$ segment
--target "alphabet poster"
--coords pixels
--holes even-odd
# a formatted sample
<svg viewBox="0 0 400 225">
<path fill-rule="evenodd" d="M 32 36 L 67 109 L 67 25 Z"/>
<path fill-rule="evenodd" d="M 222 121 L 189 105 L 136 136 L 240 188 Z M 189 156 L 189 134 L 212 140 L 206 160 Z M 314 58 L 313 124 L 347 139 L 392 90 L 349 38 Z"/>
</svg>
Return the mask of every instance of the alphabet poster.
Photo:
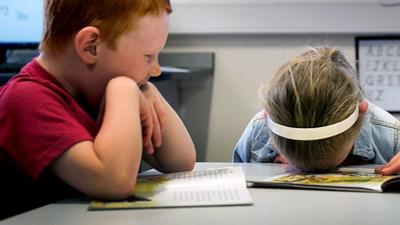
<svg viewBox="0 0 400 225">
<path fill-rule="evenodd" d="M 390 112 L 400 112 L 400 37 L 388 36 L 390 37 L 358 37 L 356 40 L 356 52 L 358 63 L 359 80 L 365 94 L 365 97 L 370 101 L 382 107 Z"/>
</svg>

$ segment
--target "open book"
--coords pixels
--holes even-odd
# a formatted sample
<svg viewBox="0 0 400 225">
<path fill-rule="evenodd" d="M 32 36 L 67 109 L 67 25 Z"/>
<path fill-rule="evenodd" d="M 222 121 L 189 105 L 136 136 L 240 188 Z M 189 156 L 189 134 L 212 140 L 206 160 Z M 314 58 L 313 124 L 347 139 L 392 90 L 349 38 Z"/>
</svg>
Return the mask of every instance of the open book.
<svg viewBox="0 0 400 225">
<path fill-rule="evenodd" d="M 386 176 L 374 173 L 373 169 L 359 168 L 343 168 L 331 173 L 318 174 L 306 173 L 286 173 L 263 180 L 248 180 L 252 187 L 260 187 L 295 188 L 309 189 L 326 190 L 349 191 L 374 192 L 395 191 L 400 191 L 400 175 Z"/>
<path fill-rule="evenodd" d="M 101 209 L 134 208 L 182 207 L 195 206 L 237 205 L 251 205 L 253 201 L 247 189 L 246 184 L 245 177 L 241 167 L 226 167 L 199 171 L 183 172 L 160 175 L 140 177 L 137 181 L 136 187 L 131 197 L 123 201 L 92 201 L 89 206 L 90 210 Z"/>
</svg>

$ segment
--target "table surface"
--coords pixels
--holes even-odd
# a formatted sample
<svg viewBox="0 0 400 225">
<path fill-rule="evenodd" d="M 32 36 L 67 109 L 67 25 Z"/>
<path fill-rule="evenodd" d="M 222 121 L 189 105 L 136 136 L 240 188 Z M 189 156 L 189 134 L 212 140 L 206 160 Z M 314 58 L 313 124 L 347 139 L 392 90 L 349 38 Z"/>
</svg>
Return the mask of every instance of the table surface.
<svg viewBox="0 0 400 225">
<path fill-rule="evenodd" d="M 255 204 L 248 206 L 225 206 L 151 209 L 132 209 L 101 211 L 88 211 L 88 201 L 78 200 L 71 200 L 50 204 L 14 217 L 0 221 L 0 225 L 21 225 L 25 224 L 38 225 L 68 225 L 72 224 L 97 225 L 109 224 L 118 225 L 138 224 L 143 225 L 177 225 L 181 224 L 200 225 L 224 224 L 229 225 L 276 224 L 283 225 L 287 224 L 308 225 L 315 224 L 334 225 L 375 224 L 396 225 L 400 224 L 400 193 L 372 193 L 306 190 L 292 189 L 262 188 L 248 188 Z M 195 170 L 235 165 L 241 165 L 248 180 L 266 178 L 284 172 L 288 169 L 287 165 L 264 163 L 251 164 L 225 163 L 197 163 Z"/>
</svg>

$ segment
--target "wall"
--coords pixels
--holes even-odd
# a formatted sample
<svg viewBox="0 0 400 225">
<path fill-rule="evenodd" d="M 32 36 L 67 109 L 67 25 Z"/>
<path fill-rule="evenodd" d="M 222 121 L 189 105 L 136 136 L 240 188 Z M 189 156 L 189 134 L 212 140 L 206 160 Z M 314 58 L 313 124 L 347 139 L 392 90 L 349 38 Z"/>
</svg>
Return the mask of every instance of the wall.
<svg viewBox="0 0 400 225">
<path fill-rule="evenodd" d="M 399 10 L 400 0 L 172 0 L 174 12 L 171 16 L 171 22 L 170 31 L 173 33 L 219 34 L 234 33 L 274 34 L 278 33 L 282 34 L 323 33 L 369 34 L 376 33 L 399 33 L 399 27 L 398 22 L 400 18 Z"/>
<path fill-rule="evenodd" d="M 306 46 L 327 45 L 340 47 L 353 65 L 355 58 L 354 35 L 265 35 L 244 34 L 238 35 L 221 34 L 213 35 L 187 35 L 171 34 L 166 45 L 165 52 L 215 52 L 215 65 L 209 130 L 206 151 L 206 161 L 230 161 L 232 151 L 236 143 L 247 123 L 256 112 L 260 109 L 257 97 L 257 90 L 262 82 L 268 80 L 277 68 L 290 57 L 295 55 L 305 50 Z"/>
</svg>

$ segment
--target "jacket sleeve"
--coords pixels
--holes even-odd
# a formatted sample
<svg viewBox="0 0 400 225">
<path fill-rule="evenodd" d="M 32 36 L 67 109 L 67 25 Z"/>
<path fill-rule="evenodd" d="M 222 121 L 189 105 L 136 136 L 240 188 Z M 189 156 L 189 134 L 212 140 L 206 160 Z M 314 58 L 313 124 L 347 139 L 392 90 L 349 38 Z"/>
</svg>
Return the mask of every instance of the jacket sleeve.
<svg viewBox="0 0 400 225">
<path fill-rule="evenodd" d="M 253 120 L 248 124 L 240 138 L 233 151 L 233 155 L 232 160 L 234 162 L 250 162 L 251 147 L 253 142 L 253 138 L 254 126 Z"/>
</svg>

